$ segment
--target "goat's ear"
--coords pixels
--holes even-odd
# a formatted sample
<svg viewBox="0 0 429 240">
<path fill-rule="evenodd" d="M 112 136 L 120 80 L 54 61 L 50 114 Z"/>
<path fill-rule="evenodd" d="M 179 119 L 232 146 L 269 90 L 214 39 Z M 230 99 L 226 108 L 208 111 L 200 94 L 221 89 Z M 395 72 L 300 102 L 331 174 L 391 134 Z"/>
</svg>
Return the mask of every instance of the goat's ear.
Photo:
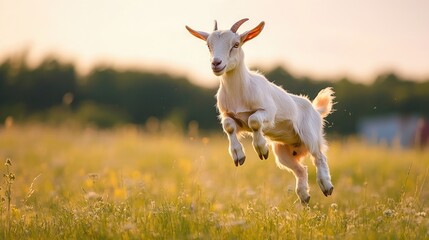
<svg viewBox="0 0 429 240">
<path fill-rule="evenodd" d="M 209 35 L 208 33 L 200 31 L 193 30 L 193 29 L 187 26 L 185 26 L 188 31 L 193 35 L 198 38 L 203 40 L 206 41 Z"/>
<path fill-rule="evenodd" d="M 262 30 L 263 30 L 265 23 L 263 22 L 261 22 L 258 26 L 249 31 L 245 32 L 240 35 L 241 41 L 243 43 L 244 43 L 254 38 L 259 35 Z"/>
</svg>

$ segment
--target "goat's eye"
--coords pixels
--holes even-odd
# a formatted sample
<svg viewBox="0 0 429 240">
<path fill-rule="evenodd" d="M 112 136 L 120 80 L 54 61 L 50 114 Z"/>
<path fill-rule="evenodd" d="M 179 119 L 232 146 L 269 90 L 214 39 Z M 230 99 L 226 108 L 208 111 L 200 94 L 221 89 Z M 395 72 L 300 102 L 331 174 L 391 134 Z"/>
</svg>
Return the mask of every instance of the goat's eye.
<svg viewBox="0 0 429 240">
<path fill-rule="evenodd" d="M 233 47 L 236 48 L 240 47 L 239 46 L 239 42 L 236 42 Z"/>
<path fill-rule="evenodd" d="M 209 50 L 210 52 L 211 50 L 211 49 L 210 45 L 207 44 L 207 46 Z"/>
</svg>

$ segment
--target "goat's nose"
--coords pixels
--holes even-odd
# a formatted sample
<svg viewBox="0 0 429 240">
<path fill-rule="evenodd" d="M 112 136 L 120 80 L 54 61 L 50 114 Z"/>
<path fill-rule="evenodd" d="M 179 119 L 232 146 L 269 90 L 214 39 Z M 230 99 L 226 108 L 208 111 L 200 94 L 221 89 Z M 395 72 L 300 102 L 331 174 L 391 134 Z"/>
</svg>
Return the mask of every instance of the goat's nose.
<svg viewBox="0 0 429 240">
<path fill-rule="evenodd" d="M 222 60 L 218 58 L 213 58 L 212 63 L 212 64 L 214 67 L 219 66 L 222 62 Z"/>
</svg>

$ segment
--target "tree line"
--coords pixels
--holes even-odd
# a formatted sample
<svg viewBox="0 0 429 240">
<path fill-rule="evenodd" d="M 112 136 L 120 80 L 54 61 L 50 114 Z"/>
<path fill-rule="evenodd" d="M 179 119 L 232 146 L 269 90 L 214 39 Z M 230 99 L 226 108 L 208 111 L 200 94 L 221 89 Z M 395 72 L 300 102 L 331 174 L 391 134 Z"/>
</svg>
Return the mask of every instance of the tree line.
<svg viewBox="0 0 429 240">
<path fill-rule="evenodd" d="M 74 64 L 61 62 L 57 57 L 48 57 L 35 67 L 29 67 L 25 56 L 12 56 L 0 63 L 0 121 L 4 122 L 8 116 L 17 121 L 27 121 L 31 120 L 55 122 L 61 122 L 71 120 L 94 124 L 100 127 L 110 127 L 122 124 L 145 124 L 150 120 L 169 121 L 179 127 L 186 128 L 189 123 L 198 123 L 199 129 L 210 130 L 220 127 L 215 106 L 216 101 L 214 97 L 217 89 L 208 89 L 192 84 L 186 78 L 135 70 L 118 70 L 111 67 L 102 66 L 94 67 L 90 73 L 84 76 L 78 75 Z M 336 111 L 327 118 L 326 128 L 328 132 L 339 134 L 352 134 L 356 132 L 357 122 L 364 117 L 395 113 L 405 115 L 409 114 L 428 115 L 429 97 L 429 81 L 418 82 L 403 78 L 393 73 L 380 74 L 369 84 L 356 83 L 346 78 L 321 80 L 294 76 L 281 66 L 264 73 L 268 79 L 284 87 L 289 93 L 308 95 L 312 100 L 323 87 L 333 87 L 336 93 Z"/>
</svg>

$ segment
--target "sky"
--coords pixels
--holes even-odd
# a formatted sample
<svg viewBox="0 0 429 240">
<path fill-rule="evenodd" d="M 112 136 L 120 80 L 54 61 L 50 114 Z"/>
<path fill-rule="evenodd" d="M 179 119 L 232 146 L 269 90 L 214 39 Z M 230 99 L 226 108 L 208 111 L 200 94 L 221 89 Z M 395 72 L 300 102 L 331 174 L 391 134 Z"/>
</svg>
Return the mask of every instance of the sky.
<svg viewBox="0 0 429 240">
<path fill-rule="evenodd" d="M 241 18 L 250 18 L 248 22 L 242 25 L 238 32 L 243 32 L 252 28 L 262 21 L 266 23 L 264 30 L 258 37 L 246 43 L 243 47 L 246 57 L 245 61 L 250 66 L 258 66 L 265 70 L 281 65 L 296 75 L 320 78 L 338 78 L 344 76 L 359 81 L 369 81 L 381 72 L 394 71 L 402 76 L 419 80 L 429 79 L 429 0 L 308 0 L 304 1 L 274 0 L 249 0 L 245 1 L 231 0 L 186 0 L 178 1 L 154 0 L 0 0 L 0 61 L 24 50 L 28 51 L 30 64 L 35 64 L 48 55 L 53 54 L 75 64 L 81 74 L 86 74 L 95 66 L 102 64 L 124 69 L 130 68 L 169 73 L 184 76 L 201 85 L 215 86 L 218 80 L 210 70 L 209 54 L 204 42 L 190 35 L 185 28 L 185 24 L 197 30 L 211 32 L 215 18 L 221 29 L 229 29 L 231 25 Z"/>
</svg>

